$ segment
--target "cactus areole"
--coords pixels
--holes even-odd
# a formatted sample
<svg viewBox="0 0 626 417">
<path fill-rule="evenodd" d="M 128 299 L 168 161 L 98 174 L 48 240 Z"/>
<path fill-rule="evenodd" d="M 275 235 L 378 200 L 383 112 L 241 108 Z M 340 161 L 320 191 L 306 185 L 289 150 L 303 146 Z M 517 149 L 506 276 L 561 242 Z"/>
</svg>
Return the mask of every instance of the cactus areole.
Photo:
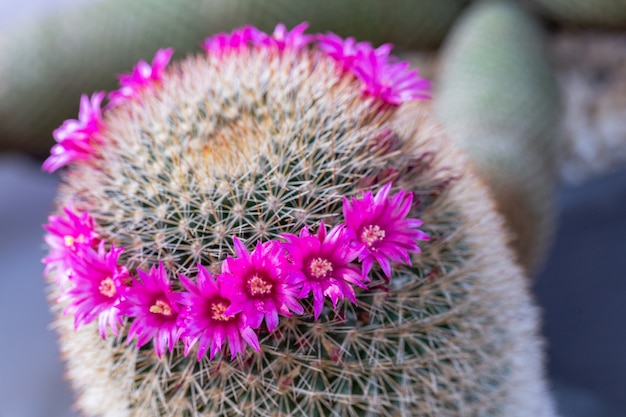
<svg viewBox="0 0 626 417">
<path fill-rule="evenodd" d="M 515 402 L 504 394 L 517 365 L 503 350 L 524 335 L 507 329 L 509 316 L 491 308 L 508 297 L 502 288 L 482 289 L 481 269 L 471 270 L 466 265 L 477 254 L 466 231 L 464 208 L 449 197 L 464 180 L 458 167 L 447 166 L 441 133 L 430 121 L 427 105 L 418 103 L 413 121 L 402 120 L 402 108 L 429 97 L 429 83 L 390 54 L 391 45 L 374 46 L 332 34 L 308 35 L 304 23 L 289 31 L 280 23 L 271 35 L 250 26 L 210 37 L 202 44 L 205 52 L 170 65 L 173 49 L 158 50 L 151 64 L 140 60 L 131 73 L 120 75 L 120 89 L 81 97 L 78 120 L 69 120 L 53 133 L 57 142 L 42 169 L 51 172 L 65 166 L 57 201 L 59 209 L 45 226 L 49 254 L 43 260 L 68 375 L 78 393 L 77 406 L 86 415 L 111 416 L 308 415 L 313 416 L 442 415 L 467 408 L 471 415 L 491 415 Z M 533 324 L 533 308 L 521 291 L 520 301 L 510 304 L 515 316 L 521 307 Z M 475 306 L 479 292 L 485 291 L 485 306 Z"/>
</svg>

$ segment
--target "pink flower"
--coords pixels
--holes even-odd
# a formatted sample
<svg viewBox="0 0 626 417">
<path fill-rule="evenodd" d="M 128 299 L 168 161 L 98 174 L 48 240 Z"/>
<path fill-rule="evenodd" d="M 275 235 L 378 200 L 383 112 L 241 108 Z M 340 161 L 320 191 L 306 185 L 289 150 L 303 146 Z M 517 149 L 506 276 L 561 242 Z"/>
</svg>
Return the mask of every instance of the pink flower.
<svg viewBox="0 0 626 417">
<path fill-rule="evenodd" d="M 373 48 L 369 42 L 356 42 L 354 38 L 350 37 L 343 39 L 337 35 L 329 32 L 330 33 L 318 35 L 316 38 L 318 40 L 317 47 L 340 64 L 344 70 L 348 71 L 352 70 L 355 61 L 359 52 L 370 52 Z"/>
<path fill-rule="evenodd" d="M 166 350 L 172 351 L 181 334 L 182 330 L 177 324 L 178 317 L 181 307 L 177 300 L 179 300 L 179 294 L 174 294 L 171 288 L 171 283 L 168 279 L 167 273 L 161 261 L 158 268 L 152 267 L 148 273 L 138 270 L 140 281 L 133 277 L 133 284 L 127 291 L 120 308 L 123 314 L 134 318 L 128 332 L 128 343 L 137 335 L 137 349 L 152 340 L 155 351 L 158 357 L 162 357 Z"/>
<path fill-rule="evenodd" d="M 305 298 L 312 292 L 315 320 L 321 314 L 324 303 L 324 297 L 328 295 L 336 309 L 338 299 L 347 298 L 356 304 L 355 294 L 352 284 L 365 288 L 364 277 L 359 267 L 352 263 L 357 257 L 360 252 L 360 248 L 356 248 L 351 243 L 353 239 L 352 232 L 341 225 L 334 226 L 327 235 L 325 223 L 322 222 L 316 235 L 311 234 L 306 227 L 301 230 L 299 236 L 288 234 L 281 235 L 287 242 L 282 244 L 295 268 L 292 275 L 304 284 L 298 297 Z"/>
<path fill-rule="evenodd" d="M 304 34 L 304 32 L 308 27 L 308 22 L 302 22 L 290 31 L 287 31 L 285 24 L 280 23 L 276 26 L 272 35 L 268 35 L 260 31 L 254 32 L 253 41 L 257 46 L 276 47 L 281 52 L 288 48 L 295 50 L 300 49 L 308 44 L 313 40 L 313 36 Z"/>
<path fill-rule="evenodd" d="M 386 43 L 375 49 L 367 42 L 357 42 L 351 37 L 344 39 L 332 33 L 317 36 L 317 47 L 338 62 L 344 70 L 353 72 L 364 84 L 363 91 L 367 94 L 381 99 L 392 104 L 399 105 L 406 101 L 418 99 L 426 99 L 430 97 L 429 89 L 431 85 L 429 81 L 418 77 L 418 71 L 408 69 L 409 65 L 407 62 L 396 62 L 396 58 L 390 55 L 392 45 Z"/>
<path fill-rule="evenodd" d="M 276 328 L 279 314 L 288 317 L 292 316 L 291 311 L 301 315 L 304 310 L 297 300 L 297 295 L 300 289 L 298 284 L 290 274 L 292 267 L 280 245 L 273 240 L 263 244 L 259 243 L 251 254 L 237 238 L 233 238 L 236 258 L 229 257 L 222 263 L 222 286 L 231 304 L 227 311 L 228 315 L 242 312 L 248 325 L 253 328 L 259 328 L 264 318 L 270 332 Z"/>
<path fill-rule="evenodd" d="M 407 101 L 430 98 L 429 90 L 431 83 L 425 79 L 419 78 L 417 70 L 409 70 L 409 62 L 395 62 L 395 57 L 389 55 L 391 48 L 388 44 L 375 49 L 358 51 L 357 56 L 353 64 L 353 72 L 364 84 L 364 92 L 394 105 L 399 105 Z"/>
<path fill-rule="evenodd" d="M 371 191 L 363 194 L 361 199 L 352 198 L 351 203 L 344 196 L 343 203 L 343 211 L 346 225 L 354 234 L 356 238 L 356 245 L 360 251 L 359 261 L 363 262 L 363 273 L 368 274 L 372 267 L 374 262 L 378 262 L 387 277 L 391 277 L 391 268 L 390 261 L 397 261 L 406 264 L 410 264 L 409 253 L 421 253 L 417 240 L 429 240 L 428 236 L 417 228 L 424 223 L 417 219 L 407 218 L 411 209 L 413 194 L 407 193 L 403 190 L 389 198 L 391 183 L 387 183 L 374 197 Z"/>
<path fill-rule="evenodd" d="M 68 206 L 63 209 L 65 216 L 59 216 L 53 215 L 48 217 L 48 224 L 43 226 L 48 232 L 44 238 L 50 249 L 49 255 L 41 260 L 46 264 L 45 273 L 55 270 L 57 274 L 56 279 L 63 289 L 67 286 L 71 264 L 71 258 L 76 252 L 85 247 L 94 247 L 99 243 L 100 237 L 94 229 L 94 222 L 92 217 L 85 211 L 80 215 L 74 212 L 72 206 Z"/>
<path fill-rule="evenodd" d="M 77 160 L 87 160 L 93 153 L 93 144 L 99 139 L 99 135 L 103 125 L 101 110 L 101 104 L 105 96 L 104 92 L 93 93 L 91 99 L 86 95 L 81 96 L 78 120 L 73 119 L 67 120 L 58 128 L 52 133 L 57 143 L 52 147 L 50 156 L 43 162 L 42 169 L 50 173 Z"/>
<path fill-rule="evenodd" d="M 119 76 L 121 88 L 109 93 L 110 106 L 116 106 L 130 99 L 136 99 L 143 89 L 161 81 L 166 68 L 174 52 L 174 48 L 168 48 L 164 49 L 160 49 L 156 52 L 151 65 L 141 59 L 131 73 L 123 74 Z"/>
<path fill-rule="evenodd" d="M 205 40 L 202 46 L 203 48 L 208 54 L 219 57 L 226 53 L 240 51 L 249 45 L 253 38 L 257 37 L 260 32 L 253 26 L 248 25 L 235 30 L 231 34 L 223 33 L 219 33 Z"/>
<path fill-rule="evenodd" d="M 199 343 L 197 357 L 199 361 L 210 349 L 210 360 L 214 357 L 217 352 L 221 352 L 224 342 L 228 341 L 232 359 L 239 353 L 243 353 L 247 344 L 260 351 L 258 338 L 253 329 L 245 324 L 244 319 L 241 313 L 227 315 L 226 311 L 231 304 L 222 288 L 219 275 L 217 280 L 202 266 L 198 265 L 199 270 L 195 284 L 186 277 L 180 276 L 181 283 L 187 292 L 182 294 L 181 301 L 186 307 L 182 312 L 180 318 L 180 325 L 184 328 L 182 336 L 185 346 L 185 356 L 198 341 Z"/>
<path fill-rule="evenodd" d="M 98 318 L 98 327 L 100 335 L 104 340 L 107 327 L 110 326 L 114 334 L 117 334 L 117 328 L 121 321 L 121 314 L 119 308 L 119 303 L 127 289 L 130 276 L 126 268 L 116 264 L 123 248 L 117 249 L 113 247 L 107 252 L 105 248 L 104 241 L 100 241 L 97 251 L 92 248 L 84 247 L 71 257 L 72 272 L 70 279 L 73 285 L 67 292 L 64 298 L 70 299 L 70 304 L 66 307 L 65 314 L 73 314 L 75 318 L 75 329 Z"/>
</svg>

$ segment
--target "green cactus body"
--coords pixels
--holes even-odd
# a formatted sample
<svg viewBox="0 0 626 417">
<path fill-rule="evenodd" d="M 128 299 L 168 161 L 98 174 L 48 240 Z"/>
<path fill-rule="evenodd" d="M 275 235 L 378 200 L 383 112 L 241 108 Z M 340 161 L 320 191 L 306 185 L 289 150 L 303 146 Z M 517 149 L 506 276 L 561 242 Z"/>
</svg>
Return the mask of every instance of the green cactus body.
<svg viewBox="0 0 626 417">
<path fill-rule="evenodd" d="M 428 104 L 419 103 L 391 106 L 363 96 L 356 79 L 318 51 L 305 49 L 273 55 L 251 50 L 217 59 L 201 56 L 190 57 L 169 69 L 159 87 L 107 112 L 102 144 L 96 145 L 93 161 L 72 165 L 64 174 L 57 204 L 87 211 L 95 218 L 98 232 L 110 244 L 126 248 L 121 259 L 130 271 L 149 268 L 162 260 L 176 288 L 179 274 L 195 276 L 198 262 L 214 270 L 232 251 L 232 236 L 237 236 L 247 246 L 324 221 L 331 225 L 341 221 L 341 200 L 393 180 L 394 187 L 416 193 L 411 215 L 421 218 L 430 239 L 412 259 L 412 266 L 395 265 L 388 285 L 379 269 L 373 269 L 369 291 L 357 291 L 357 304 L 343 302 L 334 313 L 329 302 L 317 322 L 310 313 L 282 319 L 275 332 L 259 332 L 261 352 L 249 349 L 231 361 L 227 355 L 197 360 L 194 355 L 185 356 L 180 345 L 159 359 L 149 344 L 139 349 L 126 342 L 127 322 L 118 335 L 100 339 L 94 322 L 75 331 L 72 317 L 64 315 L 56 285 L 50 285 L 62 353 L 67 362 L 68 376 L 78 393 L 77 407 L 88 416 L 406 416 L 554 416 L 542 373 L 541 344 L 537 336 L 538 313 L 529 296 L 523 275 L 505 244 L 507 238 L 487 192 L 434 120 Z"/>
<path fill-rule="evenodd" d="M 455 141 L 468 151 L 479 172 L 492 189 L 499 209 L 504 215 L 513 235 L 512 244 L 522 265 L 532 274 L 543 261 L 554 229 L 553 198 L 556 179 L 555 159 L 561 106 L 555 77 L 543 50 L 542 34 L 535 21 L 518 6 L 505 2 L 484 2 L 471 7 L 459 22 L 449 39 L 442 58 L 443 62 L 435 105 L 437 111 Z"/>
</svg>

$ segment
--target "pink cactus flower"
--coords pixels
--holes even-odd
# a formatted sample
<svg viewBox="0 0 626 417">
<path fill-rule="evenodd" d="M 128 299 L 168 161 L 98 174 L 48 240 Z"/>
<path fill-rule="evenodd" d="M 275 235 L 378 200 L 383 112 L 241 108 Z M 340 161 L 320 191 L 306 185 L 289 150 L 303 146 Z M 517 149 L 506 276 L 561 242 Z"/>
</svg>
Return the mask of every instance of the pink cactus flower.
<svg viewBox="0 0 626 417">
<path fill-rule="evenodd" d="M 392 44 L 385 44 L 375 49 L 367 42 L 357 42 L 351 37 L 344 39 L 333 33 L 317 35 L 317 47 L 337 61 L 344 71 L 352 71 L 364 84 L 363 90 L 366 94 L 377 97 L 390 104 L 399 105 L 407 101 L 430 98 L 429 89 L 431 85 L 429 81 L 418 77 L 418 71 L 408 69 L 409 65 L 407 62 L 396 62 L 396 58 L 390 55 Z"/>
<path fill-rule="evenodd" d="M 101 338 L 105 339 L 107 326 L 111 328 L 115 335 L 118 331 L 118 327 L 121 323 L 122 317 L 119 307 L 120 301 L 127 290 L 130 279 L 130 275 L 125 267 L 117 264 L 119 256 L 123 251 L 123 247 L 118 249 L 112 247 L 108 252 L 105 248 L 104 241 L 101 241 L 96 251 L 89 247 L 84 247 L 71 257 L 72 273 L 70 278 L 73 285 L 66 293 L 63 298 L 71 300 L 64 313 L 74 315 L 76 329 L 98 318 L 98 328 Z"/>
<path fill-rule="evenodd" d="M 281 52 L 288 48 L 294 50 L 300 49 L 312 42 L 314 38 L 312 35 L 305 35 L 304 32 L 308 27 L 308 22 L 303 22 L 294 27 L 291 31 L 287 31 L 285 24 L 280 23 L 276 26 L 274 31 L 271 36 L 260 31 L 254 32 L 253 41 L 257 46 L 275 47 Z"/>
<path fill-rule="evenodd" d="M 94 222 L 92 217 L 85 211 L 80 215 L 75 213 L 71 205 L 63 209 L 65 216 L 59 216 L 53 215 L 48 217 L 48 224 L 44 225 L 44 229 L 48 231 L 44 238 L 50 249 L 49 255 L 41 260 L 46 265 L 45 270 L 46 274 L 54 270 L 56 273 L 55 279 L 60 285 L 63 293 L 69 283 L 69 276 L 71 269 L 71 258 L 76 252 L 85 247 L 94 247 L 99 243 L 100 239 L 98 234 L 94 229 Z"/>
<path fill-rule="evenodd" d="M 356 260 L 361 250 L 350 243 L 354 240 L 353 233 L 342 225 L 335 226 L 327 234 L 326 225 L 322 222 L 316 235 L 311 234 L 306 227 L 301 230 L 299 236 L 288 234 L 282 235 L 286 242 L 282 244 L 295 268 L 292 275 L 303 284 L 299 297 L 303 298 L 312 293 L 315 320 L 319 317 L 322 311 L 324 303 L 324 297 L 329 296 L 336 310 L 338 300 L 346 298 L 356 304 L 356 300 L 353 285 L 365 288 L 364 275 L 359 267 L 351 262 Z"/>
<path fill-rule="evenodd" d="M 407 218 L 412 206 L 413 193 L 407 193 L 403 190 L 389 198 L 389 194 L 392 184 L 388 183 L 374 196 L 371 191 L 364 193 L 361 199 L 352 198 L 351 202 L 344 196 L 343 203 L 343 213 L 347 228 L 353 232 L 356 238 L 356 244 L 360 251 L 359 259 L 362 263 L 364 275 L 370 272 L 374 262 L 378 262 L 387 278 L 391 276 L 391 261 L 395 261 L 410 265 L 409 253 L 421 253 L 418 242 L 430 239 L 427 234 L 417 228 L 424 223 L 419 219 Z"/>
<path fill-rule="evenodd" d="M 42 166 L 43 170 L 51 173 L 64 166 L 78 160 L 87 160 L 93 153 L 93 144 L 99 139 L 99 135 L 103 125 L 101 109 L 101 104 L 105 96 L 105 92 L 98 92 L 93 94 L 91 98 L 86 95 L 81 96 L 78 120 L 73 119 L 67 120 L 58 128 L 52 133 L 57 143 L 51 148 L 51 154 L 44 162 Z"/>
<path fill-rule="evenodd" d="M 263 244 L 259 242 L 251 254 L 237 238 L 233 238 L 236 257 L 229 257 L 222 263 L 222 287 L 231 303 L 226 314 L 242 312 L 248 325 L 253 328 L 259 328 L 264 318 L 269 331 L 273 331 L 278 323 L 279 315 L 291 317 L 293 311 L 297 314 L 302 314 L 304 310 L 297 300 L 300 289 L 299 285 L 290 273 L 292 266 L 286 257 L 283 248 L 273 240 Z"/>
<path fill-rule="evenodd" d="M 180 326 L 184 328 L 182 335 L 182 339 L 185 345 L 185 356 L 197 342 L 198 344 L 197 357 L 199 361 L 208 351 L 211 360 L 217 352 L 221 352 L 224 342 L 228 341 L 232 360 L 239 353 L 243 353 L 247 345 L 260 352 L 260 348 L 257 335 L 251 327 L 247 326 L 241 313 L 227 314 L 226 311 L 231 303 L 224 292 L 220 276 L 214 278 L 211 273 L 202 266 L 198 265 L 199 270 L 195 284 L 185 276 L 180 276 L 180 280 L 186 292 L 181 294 L 180 302 L 185 305 L 179 318 Z"/>
<path fill-rule="evenodd" d="M 254 38 L 259 36 L 259 30 L 252 26 L 248 25 L 235 30 L 230 33 L 219 33 L 208 38 L 202 44 L 203 49 L 210 55 L 220 57 L 229 52 L 237 52 L 248 47 Z"/>
<path fill-rule="evenodd" d="M 430 98 L 430 82 L 419 77 L 417 70 L 409 70 L 409 62 L 396 62 L 395 57 L 388 55 L 391 49 L 390 45 L 382 45 L 381 47 L 367 51 L 365 49 L 358 51 L 357 56 L 353 63 L 353 72 L 364 84 L 364 93 L 377 97 L 390 104 L 399 105 L 407 101 Z"/>
<path fill-rule="evenodd" d="M 177 323 L 178 317 L 182 306 L 178 303 L 179 295 L 172 292 L 171 283 L 168 279 L 167 273 L 161 261 L 158 268 L 152 267 L 148 273 L 138 270 L 139 280 L 134 276 L 132 286 L 128 288 L 120 308 L 123 314 L 133 318 L 128 333 L 128 344 L 136 335 L 137 339 L 137 349 L 152 340 L 155 351 L 158 357 L 162 357 L 167 349 L 171 352 L 180 337 L 182 330 Z"/>
<path fill-rule="evenodd" d="M 351 71 L 355 61 L 359 52 L 366 53 L 374 49 L 369 42 L 356 42 L 354 38 L 350 37 L 346 38 L 345 40 L 337 35 L 330 32 L 326 34 L 317 35 L 317 47 L 338 62 L 345 71 Z"/>
<path fill-rule="evenodd" d="M 128 100 L 137 99 L 141 91 L 145 88 L 152 86 L 161 81 L 166 68 L 174 52 L 174 48 L 166 48 L 157 50 L 151 65 L 141 59 L 131 73 L 123 74 L 119 76 L 121 88 L 109 93 L 109 106 L 116 106 Z"/>
</svg>

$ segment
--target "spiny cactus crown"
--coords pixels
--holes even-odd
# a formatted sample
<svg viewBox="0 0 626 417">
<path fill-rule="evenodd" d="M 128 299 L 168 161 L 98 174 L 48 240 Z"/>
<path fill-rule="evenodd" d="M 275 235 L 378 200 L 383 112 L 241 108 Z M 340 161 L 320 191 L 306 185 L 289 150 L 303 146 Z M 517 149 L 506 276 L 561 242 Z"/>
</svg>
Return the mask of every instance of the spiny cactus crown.
<svg viewBox="0 0 626 417">
<path fill-rule="evenodd" d="M 280 415 L 285 414 L 342 415 L 387 414 L 406 409 L 420 389 L 406 388 L 421 378 L 423 356 L 438 349 L 409 329 L 446 306 L 448 294 L 427 305 L 415 304 L 429 271 L 439 275 L 440 267 L 425 267 L 409 255 L 421 251 L 416 242 L 427 238 L 417 217 L 449 182 L 429 170 L 430 158 L 392 122 L 401 102 L 427 97 L 427 83 L 390 55 L 390 45 L 378 47 L 333 35 L 305 36 L 303 24 L 289 32 L 280 24 L 271 36 L 249 26 L 205 41 L 206 55 L 191 57 L 167 69 L 172 49 L 158 51 L 151 65 L 141 61 L 131 74 L 120 76 L 121 88 L 109 94 L 109 103 L 102 109 L 105 92 L 82 98 L 79 119 L 68 121 L 55 132 L 57 143 L 43 168 L 51 172 L 68 164 L 58 202 L 64 213 L 50 217 L 46 239 L 51 251 L 44 261 L 60 308 L 73 317 L 76 330 L 97 319 L 100 336 L 115 335 L 97 345 L 111 353 L 113 369 L 134 369 L 129 390 L 134 415 L 195 415 L 199 413 Z M 435 237 L 456 226 L 453 217 L 427 232 Z M 457 259 L 464 249 L 439 257 Z"/>
</svg>

